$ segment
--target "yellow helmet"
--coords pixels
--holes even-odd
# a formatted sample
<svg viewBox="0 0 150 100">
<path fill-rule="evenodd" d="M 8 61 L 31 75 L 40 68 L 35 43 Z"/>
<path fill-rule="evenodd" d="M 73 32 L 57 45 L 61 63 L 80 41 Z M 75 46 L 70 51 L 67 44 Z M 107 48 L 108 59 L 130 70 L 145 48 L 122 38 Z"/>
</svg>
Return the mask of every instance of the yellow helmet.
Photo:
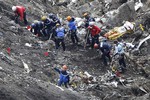
<svg viewBox="0 0 150 100">
<path fill-rule="evenodd" d="M 85 18 L 88 14 L 89 13 L 84 13 L 83 15 Z"/>
<path fill-rule="evenodd" d="M 47 16 L 42 16 L 41 19 L 43 21 L 45 21 L 47 18 Z"/>
<path fill-rule="evenodd" d="M 71 16 L 67 16 L 67 21 L 69 21 L 73 18 Z"/>
</svg>

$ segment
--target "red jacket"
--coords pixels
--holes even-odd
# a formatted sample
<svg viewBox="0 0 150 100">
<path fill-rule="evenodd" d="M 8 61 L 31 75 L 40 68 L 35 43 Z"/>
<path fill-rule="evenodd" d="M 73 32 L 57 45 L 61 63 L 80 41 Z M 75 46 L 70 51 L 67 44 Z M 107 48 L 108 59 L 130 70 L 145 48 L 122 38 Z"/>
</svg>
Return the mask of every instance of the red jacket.
<svg viewBox="0 0 150 100">
<path fill-rule="evenodd" d="M 90 29 L 90 32 L 92 37 L 99 34 L 101 31 L 102 30 L 98 27 L 94 25 L 93 26 L 94 27 L 89 26 L 88 29 Z"/>
<path fill-rule="evenodd" d="M 20 20 L 23 20 L 24 16 L 24 13 L 26 9 L 24 8 L 26 7 L 20 6 L 16 6 L 17 8 L 16 12 L 15 13 L 15 14 L 20 16 Z"/>
</svg>

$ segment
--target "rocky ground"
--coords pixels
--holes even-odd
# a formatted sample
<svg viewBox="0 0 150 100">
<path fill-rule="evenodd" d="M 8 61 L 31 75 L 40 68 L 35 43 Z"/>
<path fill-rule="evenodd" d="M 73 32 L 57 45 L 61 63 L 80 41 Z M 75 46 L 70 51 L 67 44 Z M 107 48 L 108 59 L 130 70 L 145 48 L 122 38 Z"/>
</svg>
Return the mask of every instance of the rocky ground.
<svg viewBox="0 0 150 100">
<path fill-rule="evenodd" d="M 47 14 L 52 12 L 58 15 L 61 19 L 65 19 L 66 16 L 71 14 L 76 17 L 81 17 L 81 14 L 86 11 L 85 9 L 93 15 L 93 16 L 100 17 L 104 14 L 108 14 L 108 20 L 105 24 L 109 23 L 111 27 L 104 31 L 108 30 L 115 26 L 120 26 L 124 20 L 128 20 L 133 21 L 137 24 L 133 34 L 126 35 L 122 37 L 125 41 L 129 42 L 133 41 L 134 44 L 138 44 L 144 38 L 150 34 L 148 28 L 143 33 L 139 27 L 139 23 L 143 24 L 146 19 L 150 18 L 149 10 L 150 10 L 149 0 L 140 0 L 143 2 L 144 6 L 136 12 L 134 9 L 135 2 L 130 0 L 126 3 L 123 3 L 128 0 L 110 0 L 109 6 L 105 7 L 109 0 L 107 2 L 103 2 L 106 0 L 89 0 L 88 2 L 84 2 L 81 0 L 77 3 L 73 3 L 66 0 L 60 0 L 60 2 L 57 1 L 56 3 L 52 0 L 0 0 L 0 63 L 0 100 L 67 100 L 132 100 L 150 100 L 150 82 L 149 78 L 150 70 L 149 66 L 150 62 L 149 47 L 150 41 L 148 40 L 141 46 L 139 50 L 131 53 L 130 57 L 131 59 L 127 58 L 127 72 L 120 77 L 114 78 L 109 67 L 103 66 L 101 59 L 100 52 L 96 50 L 86 49 L 83 48 L 83 42 L 81 37 L 81 45 L 72 45 L 66 37 L 66 50 L 64 53 L 61 49 L 55 50 L 53 40 L 42 41 L 37 37 L 33 36 L 25 27 L 21 22 L 20 25 L 13 23 L 13 13 L 10 8 L 14 5 L 24 5 L 27 9 L 27 15 L 29 22 L 33 22 L 33 20 L 40 20 L 40 16 Z M 58 87 L 57 84 L 58 75 L 53 69 L 53 67 L 60 67 L 64 64 L 69 65 L 69 70 L 71 73 L 71 77 L 74 78 L 74 75 L 80 75 L 80 77 L 76 76 L 77 83 L 68 89 Z M 84 77 L 84 73 L 85 71 L 89 73 L 94 78 L 92 82 L 89 83 Z M 113 10 L 118 10 L 110 17 L 111 14 L 107 13 Z M 147 74 L 141 71 L 141 66 L 145 70 Z M 47 53 L 48 51 L 48 55 L 44 55 Z"/>
</svg>

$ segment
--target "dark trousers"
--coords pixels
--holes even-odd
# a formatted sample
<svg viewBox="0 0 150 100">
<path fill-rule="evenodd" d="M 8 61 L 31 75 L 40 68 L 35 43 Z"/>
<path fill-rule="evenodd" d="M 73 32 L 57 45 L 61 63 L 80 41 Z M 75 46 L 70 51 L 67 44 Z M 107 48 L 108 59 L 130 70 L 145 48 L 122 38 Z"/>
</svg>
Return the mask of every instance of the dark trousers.
<svg viewBox="0 0 150 100">
<path fill-rule="evenodd" d="M 52 30 L 48 27 L 44 29 L 43 28 L 43 32 L 42 30 L 44 37 L 46 37 L 46 39 L 49 39 L 50 38 L 50 34 L 52 34 L 51 31 Z"/>
<path fill-rule="evenodd" d="M 124 58 L 124 54 L 121 54 L 119 58 L 119 64 L 121 67 L 126 68 L 126 64 Z"/>
<path fill-rule="evenodd" d="M 23 16 L 24 21 L 24 25 L 25 23 L 27 26 L 28 23 L 26 17 L 26 12 L 24 12 L 24 18 Z M 18 23 L 18 19 L 20 15 L 16 15 L 15 18 L 15 23 Z"/>
<path fill-rule="evenodd" d="M 92 37 L 92 42 L 91 47 L 94 48 L 94 44 L 96 43 L 99 44 L 99 35 L 94 35 L 96 36 Z"/>
<path fill-rule="evenodd" d="M 56 38 L 55 43 L 56 45 L 56 49 L 58 49 L 60 45 L 60 42 L 62 46 L 64 51 L 65 51 L 65 47 L 64 38 L 63 37 L 61 38 Z"/>
<path fill-rule="evenodd" d="M 73 43 L 78 43 L 79 40 L 78 39 L 77 35 L 76 30 L 72 30 L 71 33 L 71 39 Z"/>
<path fill-rule="evenodd" d="M 68 82 L 59 81 L 58 84 L 58 86 L 61 86 L 64 82 L 65 87 L 68 88 L 68 84 L 67 86 Z"/>
<path fill-rule="evenodd" d="M 111 59 L 110 52 L 106 52 L 108 53 L 102 53 L 102 57 L 104 65 L 107 66 L 108 65 L 107 63 L 107 59 L 108 57 L 110 63 L 111 61 Z"/>
</svg>

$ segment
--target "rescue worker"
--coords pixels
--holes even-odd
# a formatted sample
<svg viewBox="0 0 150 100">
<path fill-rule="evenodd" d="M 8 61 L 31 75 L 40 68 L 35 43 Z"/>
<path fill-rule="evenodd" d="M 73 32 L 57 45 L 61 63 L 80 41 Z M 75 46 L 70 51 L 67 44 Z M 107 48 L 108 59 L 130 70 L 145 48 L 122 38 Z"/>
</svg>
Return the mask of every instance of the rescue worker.
<svg viewBox="0 0 150 100">
<path fill-rule="evenodd" d="M 110 63 L 111 62 L 111 58 L 110 54 L 111 50 L 111 46 L 110 43 L 108 43 L 106 38 L 102 39 L 102 41 L 100 43 L 100 49 L 102 53 L 102 57 L 104 65 L 107 66 L 108 65 L 107 61 L 107 57 Z"/>
<path fill-rule="evenodd" d="M 52 36 L 53 32 L 53 29 L 55 25 L 55 23 L 51 20 L 46 17 L 48 16 L 44 16 L 40 19 L 42 20 L 44 24 L 43 33 L 46 38 L 47 39 L 51 38 L 50 35 L 51 34 Z"/>
<path fill-rule="evenodd" d="M 51 13 L 47 15 L 50 17 L 48 18 L 52 19 L 56 26 L 57 23 L 61 24 L 60 20 L 59 19 L 55 14 Z"/>
<path fill-rule="evenodd" d="M 14 6 L 13 5 L 12 10 L 15 14 L 15 23 L 18 23 L 18 18 L 20 17 L 21 22 L 23 20 L 24 20 L 24 24 L 26 24 L 27 26 L 28 21 L 27 23 L 26 15 L 26 11 L 25 7 L 21 6 Z"/>
<path fill-rule="evenodd" d="M 60 42 L 62 46 L 64 51 L 65 51 L 65 47 L 64 38 L 66 31 L 65 33 L 65 28 L 63 27 L 58 23 L 57 22 L 56 27 L 57 27 L 55 31 L 56 31 L 55 37 L 56 36 L 55 38 L 56 40 L 55 39 L 56 49 L 58 49 L 60 45 Z"/>
<path fill-rule="evenodd" d="M 91 17 L 88 13 L 84 13 L 83 15 L 85 19 L 85 28 L 88 28 L 90 22 L 95 22 L 95 19 Z"/>
<path fill-rule="evenodd" d="M 43 36 L 43 34 L 42 30 L 44 26 L 44 23 L 41 21 L 34 21 L 31 25 L 31 30 L 29 30 L 35 34 L 33 35 L 42 36 Z M 34 30 L 34 31 L 33 32 L 33 30 Z"/>
<path fill-rule="evenodd" d="M 114 41 L 115 47 L 115 52 L 114 56 L 118 56 L 119 62 L 120 67 L 119 65 L 119 71 L 123 73 L 126 69 L 126 64 L 124 58 L 124 48 L 122 44 L 117 41 Z"/>
<path fill-rule="evenodd" d="M 95 19 L 91 17 L 90 16 L 88 13 L 84 13 L 83 16 L 85 19 L 84 24 L 85 22 L 85 26 L 84 26 L 86 30 L 86 33 L 85 38 L 87 42 L 85 43 L 89 45 L 91 44 L 89 34 L 90 36 L 89 30 L 88 32 L 88 27 L 90 22 L 95 22 Z"/>
<path fill-rule="evenodd" d="M 94 22 L 90 22 L 89 25 L 88 29 L 89 29 L 92 39 L 92 43 L 91 46 L 93 50 L 93 48 L 95 43 L 99 44 L 99 34 L 101 31 L 102 30 L 98 27 L 94 25 Z"/>
<path fill-rule="evenodd" d="M 67 71 L 68 67 L 65 65 L 63 65 L 61 70 L 57 68 L 54 68 L 60 75 L 58 83 L 58 86 L 61 86 L 63 83 L 67 89 L 68 87 L 68 86 L 70 79 L 69 75 Z"/>
<path fill-rule="evenodd" d="M 74 44 L 79 42 L 77 35 L 77 28 L 76 24 L 74 20 L 75 19 L 70 16 L 67 16 L 67 20 L 69 23 L 68 22 L 69 31 L 71 34 L 71 39 L 73 43 Z"/>
</svg>

